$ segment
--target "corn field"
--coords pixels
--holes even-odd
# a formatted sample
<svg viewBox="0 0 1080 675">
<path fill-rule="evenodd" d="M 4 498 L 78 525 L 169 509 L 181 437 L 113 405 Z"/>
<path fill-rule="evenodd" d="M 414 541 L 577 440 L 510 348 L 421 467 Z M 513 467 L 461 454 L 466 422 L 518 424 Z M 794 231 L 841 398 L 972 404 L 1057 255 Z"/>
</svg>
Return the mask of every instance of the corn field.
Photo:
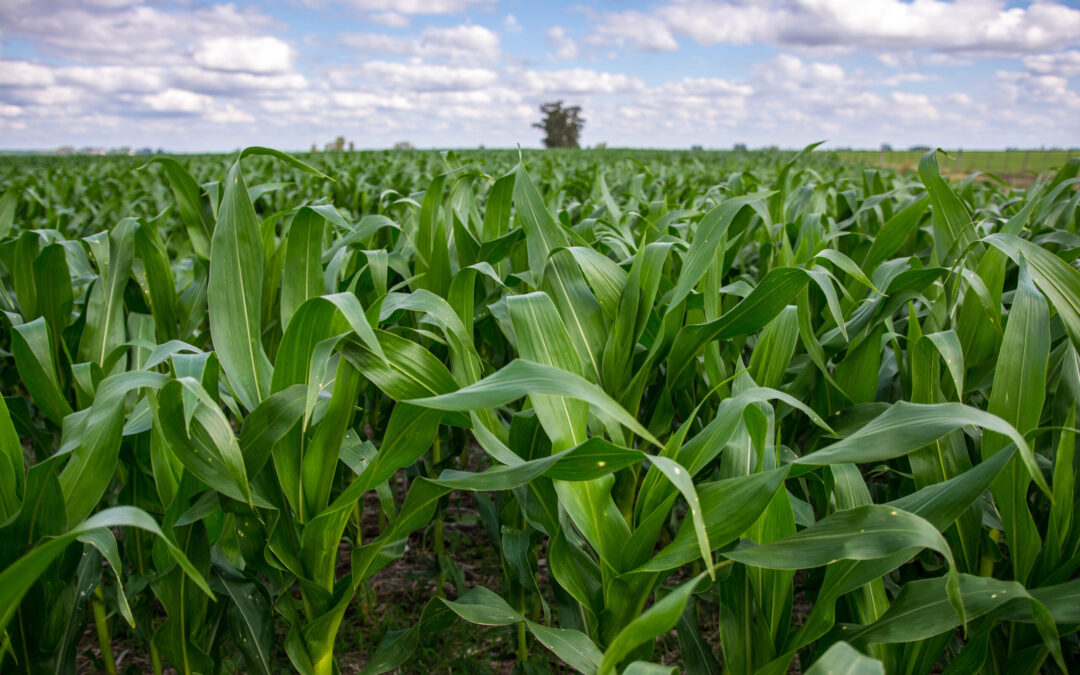
<svg viewBox="0 0 1080 675">
<path fill-rule="evenodd" d="M 0 670 L 6 673 L 74 673 L 88 649 L 109 674 L 132 651 L 155 673 L 441 672 L 416 660 L 427 641 L 462 624 L 489 652 L 465 641 L 443 646 L 494 672 L 653 675 L 663 673 L 1062 673 L 1080 669 L 1080 509 L 1076 426 L 1080 383 L 1080 160 L 1071 160 L 1020 190 L 987 180 L 945 180 L 933 151 L 907 173 L 843 163 L 810 147 L 800 153 L 696 153 L 629 151 L 325 153 L 298 158 L 261 147 L 223 156 L 135 159 L 9 159 L 0 164 L 0 402 Z M 373 585 L 414 548 L 426 551 L 428 593 L 407 624 L 391 630 L 353 618 L 362 602 L 385 613 Z M 450 503 L 470 503 L 499 574 L 486 586 L 467 584 L 451 533 L 464 512 Z M 359 664 L 342 656 L 358 632 L 372 645 Z"/>
</svg>

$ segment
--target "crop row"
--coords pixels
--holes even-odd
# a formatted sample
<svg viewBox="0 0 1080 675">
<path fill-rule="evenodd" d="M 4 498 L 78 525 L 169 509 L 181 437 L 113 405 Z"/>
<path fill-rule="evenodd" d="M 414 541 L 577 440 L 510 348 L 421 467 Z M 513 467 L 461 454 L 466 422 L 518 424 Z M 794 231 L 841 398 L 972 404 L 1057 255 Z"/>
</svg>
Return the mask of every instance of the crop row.
<svg viewBox="0 0 1080 675">
<path fill-rule="evenodd" d="M 261 147 L 232 157 L 157 158 L 141 167 L 127 160 L 12 160 L 0 168 L 0 571 L 0 667 L 6 672 L 74 672 L 89 622 L 105 669 L 114 672 L 111 644 L 118 629 L 156 671 L 341 673 L 340 645 L 365 625 L 346 619 L 411 546 L 429 550 L 433 593 L 406 628 L 373 636 L 363 673 L 408 668 L 421 644 L 460 621 L 507 636 L 521 673 L 569 667 L 581 673 L 786 673 L 796 660 L 809 672 L 1070 672 L 1080 666 L 1080 523 L 1076 447 L 1080 330 L 1080 159 L 1072 161 L 1021 191 L 981 180 L 943 180 L 935 152 L 923 155 L 916 174 L 860 167 L 812 153 L 509 152 L 328 154 L 303 160 Z M 469 495 L 502 574 L 489 587 L 467 585 L 451 538 L 453 495 Z M 659 638 L 677 641 L 676 656 L 655 653 Z"/>
</svg>

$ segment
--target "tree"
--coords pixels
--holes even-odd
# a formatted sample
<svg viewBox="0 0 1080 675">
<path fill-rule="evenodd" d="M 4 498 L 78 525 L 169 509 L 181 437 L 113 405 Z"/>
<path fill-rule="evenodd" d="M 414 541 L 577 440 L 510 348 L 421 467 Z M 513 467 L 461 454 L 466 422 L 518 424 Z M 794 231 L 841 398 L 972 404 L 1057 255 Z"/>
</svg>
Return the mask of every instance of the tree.
<svg viewBox="0 0 1080 675">
<path fill-rule="evenodd" d="M 541 122 L 534 123 L 533 127 L 543 130 L 545 134 L 544 143 L 547 148 L 563 147 L 578 148 L 580 132 L 586 121 L 580 116 L 581 110 L 580 106 L 563 107 L 563 100 L 547 103 L 540 106 L 540 110 L 543 115 Z"/>
</svg>

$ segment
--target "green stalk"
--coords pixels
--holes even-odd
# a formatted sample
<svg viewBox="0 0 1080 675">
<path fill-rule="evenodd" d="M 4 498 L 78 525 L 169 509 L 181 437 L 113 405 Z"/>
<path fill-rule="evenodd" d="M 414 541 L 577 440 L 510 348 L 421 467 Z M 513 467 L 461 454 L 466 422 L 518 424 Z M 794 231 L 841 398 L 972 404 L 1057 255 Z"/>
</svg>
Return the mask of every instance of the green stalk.
<svg viewBox="0 0 1080 675">
<path fill-rule="evenodd" d="M 159 652 L 153 641 L 151 639 L 150 646 L 150 650 L 152 666 L 154 675 L 162 675 L 162 665 Z"/>
<path fill-rule="evenodd" d="M 528 649 L 525 622 L 517 622 L 517 658 L 518 662 L 524 664 L 528 658 Z M 522 615 L 526 615 L 525 602 L 525 596 L 526 592 L 523 584 L 519 584 L 519 611 Z"/>
<path fill-rule="evenodd" d="M 109 630 L 107 623 L 104 596 L 100 583 L 93 591 L 92 608 L 97 635 L 105 670 L 108 675 L 117 675 Z"/>
<path fill-rule="evenodd" d="M 440 499 L 436 509 L 433 538 L 434 551 L 436 555 L 436 592 L 439 597 L 445 597 L 444 585 L 445 581 L 439 559 L 444 553 L 444 524 L 442 503 Z M 441 446 L 439 436 L 436 434 L 432 450 L 432 459 L 433 471 L 437 471 L 437 468 L 441 461 Z"/>
</svg>

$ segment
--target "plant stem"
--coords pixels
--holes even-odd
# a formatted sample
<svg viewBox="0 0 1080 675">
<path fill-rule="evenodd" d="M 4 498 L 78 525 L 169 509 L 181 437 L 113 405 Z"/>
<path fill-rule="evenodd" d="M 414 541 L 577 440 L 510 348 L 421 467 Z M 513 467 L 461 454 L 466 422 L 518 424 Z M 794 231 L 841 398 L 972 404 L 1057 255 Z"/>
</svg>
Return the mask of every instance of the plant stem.
<svg viewBox="0 0 1080 675">
<path fill-rule="evenodd" d="M 528 656 L 528 650 L 526 638 L 526 627 L 525 622 L 517 622 L 517 657 L 519 663 L 526 663 Z M 519 612 L 525 616 L 525 590 L 524 585 L 519 585 Z"/>
<path fill-rule="evenodd" d="M 445 579 L 439 559 L 444 553 L 444 524 L 441 499 L 437 505 L 433 533 L 433 544 L 436 557 L 436 592 L 439 597 L 445 597 Z M 437 472 L 441 459 L 441 450 L 440 437 L 436 435 L 432 450 L 432 461 L 433 471 Z"/>
<path fill-rule="evenodd" d="M 151 639 L 150 645 L 151 661 L 154 675 L 162 675 L 162 665 L 159 652 L 153 641 Z"/>
<path fill-rule="evenodd" d="M 116 670 L 111 641 L 106 615 L 104 595 L 100 583 L 93 591 L 92 608 L 99 645 L 105 670 L 108 675 L 116 675 Z"/>
</svg>

